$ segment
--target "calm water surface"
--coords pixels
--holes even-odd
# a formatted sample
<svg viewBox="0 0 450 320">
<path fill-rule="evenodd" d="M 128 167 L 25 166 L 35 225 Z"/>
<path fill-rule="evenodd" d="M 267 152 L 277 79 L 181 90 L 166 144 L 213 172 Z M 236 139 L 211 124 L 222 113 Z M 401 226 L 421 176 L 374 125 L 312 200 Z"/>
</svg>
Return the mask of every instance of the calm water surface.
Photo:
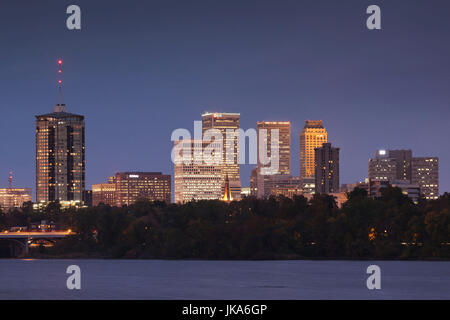
<svg viewBox="0 0 450 320">
<path fill-rule="evenodd" d="M 220 261 L 176 261 L 154 260 L 0 260 L 0 299 L 450 299 L 450 262 L 386 261 Z M 382 290 L 368 290 L 366 286 L 366 268 L 372 264 L 380 265 Z M 66 286 L 67 277 L 66 268 L 73 264 L 81 267 L 81 290 L 68 290 Z"/>
</svg>

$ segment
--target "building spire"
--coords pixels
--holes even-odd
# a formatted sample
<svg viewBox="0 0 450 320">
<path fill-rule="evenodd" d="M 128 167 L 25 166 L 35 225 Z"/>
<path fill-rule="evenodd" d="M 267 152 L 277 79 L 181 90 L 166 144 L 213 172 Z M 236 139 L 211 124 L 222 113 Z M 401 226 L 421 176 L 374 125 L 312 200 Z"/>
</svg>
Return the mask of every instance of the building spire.
<svg viewBox="0 0 450 320">
<path fill-rule="evenodd" d="M 228 202 L 232 201 L 234 199 L 232 199 L 230 186 L 228 174 L 227 173 L 225 180 L 225 182 L 224 195 L 222 200 Z"/>
<path fill-rule="evenodd" d="M 12 189 L 12 184 L 13 176 L 12 169 L 9 173 L 8 181 L 9 185 L 9 189 Z"/>
<path fill-rule="evenodd" d="M 57 63 L 58 67 L 57 71 L 58 75 L 58 96 L 57 101 L 54 112 L 65 112 L 65 105 L 63 101 L 62 94 L 62 63 L 63 63 L 62 59 L 58 59 Z"/>
</svg>

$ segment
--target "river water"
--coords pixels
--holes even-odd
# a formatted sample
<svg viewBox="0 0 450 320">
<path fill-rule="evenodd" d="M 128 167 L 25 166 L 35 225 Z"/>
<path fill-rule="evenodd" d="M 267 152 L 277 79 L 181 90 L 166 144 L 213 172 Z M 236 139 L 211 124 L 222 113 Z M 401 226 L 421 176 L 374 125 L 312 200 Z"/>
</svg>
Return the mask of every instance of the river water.
<svg viewBox="0 0 450 320">
<path fill-rule="evenodd" d="M 398 261 L 192 261 L 176 260 L 172 261 L 160 260 L 7 260 L 0 260 L 0 299 L 257 299 L 428 299 L 450 299 L 450 262 Z M 366 272 L 368 266 L 373 264 L 381 267 L 381 290 L 367 290 L 366 281 L 369 276 Z M 81 272 L 81 290 L 68 290 L 66 283 L 69 276 L 65 271 L 69 265 L 79 265 Z"/>
</svg>

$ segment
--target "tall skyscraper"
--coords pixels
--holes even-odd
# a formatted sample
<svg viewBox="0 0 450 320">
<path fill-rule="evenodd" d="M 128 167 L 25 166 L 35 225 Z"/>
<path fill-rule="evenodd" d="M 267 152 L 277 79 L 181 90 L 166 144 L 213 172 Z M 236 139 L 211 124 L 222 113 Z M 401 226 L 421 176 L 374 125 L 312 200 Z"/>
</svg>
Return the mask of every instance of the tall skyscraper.
<svg viewBox="0 0 450 320">
<path fill-rule="evenodd" d="M 213 113 L 207 112 L 202 115 L 202 131 L 204 136 L 206 130 L 211 129 L 216 129 L 221 132 L 223 139 L 223 162 L 221 166 L 222 178 L 222 195 L 225 190 L 225 180 L 228 175 L 232 198 L 235 200 L 240 199 L 241 195 L 240 165 L 238 161 L 238 143 L 240 123 L 240 113 Z M 231 150 L 228 161 L 227 160 L 227 150 Z"/>
<path fill-rule="evenodd" d="M 288 121 L 281 122 L 267 121 L 257 122 L 257 157 L 258 161 L 257 170 L 257 197 L 262 198 L 269 196 L 271 192 L 270 190 L 278 180 L 287 180 L 290 176 L 290 163 L 291 159 L 290 154 L 290 122 Z M 275 139 L 274 130 L 278 130 L 278 147 L 272 149 L 271 145 L 272 139 Z M 265 165 L 261 158 L 261 153 L 266 155 L 268 159 L 270 158 L 272 162 Z M 278 167 L 274 166 L 273 160 L 274 161 L 278 162 Z M 265 150 L 261 150 L 262 145 L 264 145 Z M 265 141 L 259 141 L 264 137 Z M 280 175 L 282 177 L 273 177 Z M 266 133 L 263 135 L 260 133 Z"/>
<path fill-rule="evenodd" d="M 66 112 L 65 108 L 65 104 L 60 103 L 55 106 L 55 112 L 36 116 L 36 198 L 37 202 L 61 201 L 68 201 L 82 204 L 84 199 L 85 185 L 85 129 L 84 116 L 74 114 Z"/>
<path fill-rule="evenodd" d="M 305 125 L 300 135 L 300 178 L 304 194 L 305 193 L 314 192 L 315 170 L 315 148 L 322 147 L 323 143 L 327 143 L 327 133 L 323 125 L 322 120 L 306 120 Z"/>
<path fill-rule="evenodd" d="M 330 143 L 325 143 L 320 147 L 315 149 L 315 193 L 339 193 L 339 148 L 333 148 Z"/>
<path fill-rule="evenodd" d="M 266 138 L 264 142 L 263 142 L 266 147 L 267 155 L 269 158 L 275 156 L 277 153 L 278 163 L 279 163 L 278 170 L 268 173 L 271 174 L 290 174 L 291 161 L 290 146 L 290 121 L 281 122 L 262 121 L 257 123 L 258 151 L 258 165 L 260 168 L 265 167 L 270 167 L 270 164 L 265 164 L 261 163 L 260 154 L 260 145 L 261 143 L 260 138 L 261 136 L 259 131 L 266 130 Z M 272 150 L 271 146 L 272 134 L 273 130 L 278 130 L 278 148 Z"/>
<path fill-rule="evenodd" d="M 175 148 L 180 147 L 180 153 L 175 155 L 174 160 L 174 199 L 176 203 L 183 203 L 195 200 L 221 200 L 227 185 L 226 177 L 222 178 L 222 166 L 213 164 L 213 153 L 207 158 L 200 159 L 202 161 L 195 161 L 195 154 L 203 154 L 204 148 L 210 145 L 210 142 L 205 142 L 201 140 L 189 140 L 185 140 L 175 141 Z M 219 150 L 220 144 L 218 143 L 214 146 Z"/>
<path fill-rule="evenodd" d="M 416 184 L 419 185 L 421 195 L 427 199 L 437 199 L 439 196 L 439 161 L 438 157 L 414 157 L 412 160 L 412 178 L 411 180 L 412 184 Z"/>
</svg>

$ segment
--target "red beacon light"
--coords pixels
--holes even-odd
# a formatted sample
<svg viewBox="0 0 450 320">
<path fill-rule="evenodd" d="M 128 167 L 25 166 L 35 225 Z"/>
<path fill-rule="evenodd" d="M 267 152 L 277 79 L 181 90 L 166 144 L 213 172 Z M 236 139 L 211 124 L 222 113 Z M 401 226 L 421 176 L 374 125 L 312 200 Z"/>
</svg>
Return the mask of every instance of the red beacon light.
<svg viewBox="0 0 450 320">
<path fill-rule="evenodd" d="M 62 59 L 58 60 L 58 64 L 61 65 L 62 64 L 62 60 L 60 60 Z"/>
</svg>

